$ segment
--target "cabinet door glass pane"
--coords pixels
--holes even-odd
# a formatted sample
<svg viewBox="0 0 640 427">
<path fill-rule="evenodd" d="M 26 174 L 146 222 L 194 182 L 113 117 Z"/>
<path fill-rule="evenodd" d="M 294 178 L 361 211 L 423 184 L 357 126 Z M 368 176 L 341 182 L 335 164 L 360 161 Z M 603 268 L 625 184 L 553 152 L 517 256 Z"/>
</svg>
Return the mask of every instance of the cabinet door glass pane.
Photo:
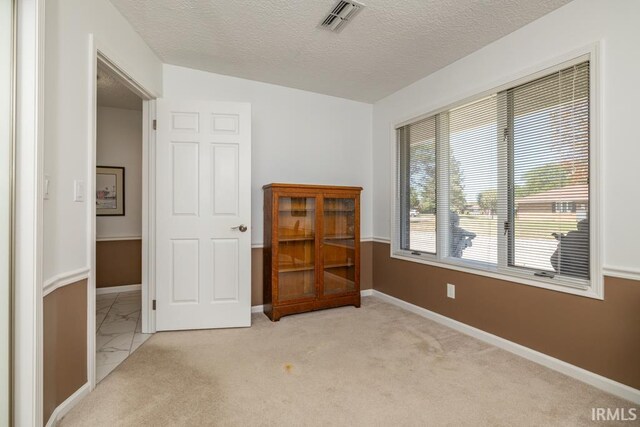
<svg viewBox="0 0 640 427">
<path fill-rule="evenodd" d="M 278 301 L 283 301 L 314 297 L 316 292 L 315 281 L 315 198 L 289 197 L 280 197 L 278 204 L 278 251 Z"/>
<path fill-rule="evenodd" d="M 355 236 L 355 198 L 324 198 L 324 224 L 323 251 L 324 269 L 323 273 L 324 283 L 324 294 L 328 295 L 353 291 L 355 287 Z"/>
</svg>

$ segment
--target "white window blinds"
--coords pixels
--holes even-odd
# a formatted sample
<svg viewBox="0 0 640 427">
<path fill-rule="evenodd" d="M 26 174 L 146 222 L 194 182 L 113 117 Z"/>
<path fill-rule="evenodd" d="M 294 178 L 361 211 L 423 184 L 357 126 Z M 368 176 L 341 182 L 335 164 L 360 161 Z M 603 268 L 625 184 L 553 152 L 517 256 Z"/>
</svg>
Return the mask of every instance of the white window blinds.
<svg viewBox="0 0 640 427">
<path fill-rule="evenodd" d="M 509 90 L 508 97 L 512 110 L 510 127 L 511 141 L 510 145 L 511 161 L 509 187 L 510 191 L 509 232 L 509 265 L 539 270 L 544 275 L 564 275 L 589 279 L 589 63 L 585 62 Z"/>
<path fill-rule="evenodd" d="M 401 247 L 406 250 L 436 254 L 436 122 L 436 118 L 433 116 L 398 129 L 399 152 L 401 168 L 400 182 L 402 198 L 401 225 Z"/>
<path fill-rule="evenodd" d="M 591 256 L 589 230 L 590 206 L 590 90 L 589 61 L 584 61 L 531 81 L 397 128 L 398 195 L 396 214 L 399 238 L 394 247 L 416 256 L 514 275 L 533 277 L 581 288 L 588 286 Z"/>
<path fill-rule="evenodd" d="M 450 224 L 449 241 L 449 253 L 450 257 L 496 264 L 498 242 L 497 238 L 498 222 L 497 211 L 498 167 L 497 118 L 497 97 L 495 95 L 452 110 L 448 113 L 449 119 L 449 160 L 448 164 L 449 186 L 449 220 Z"/>
</svg>

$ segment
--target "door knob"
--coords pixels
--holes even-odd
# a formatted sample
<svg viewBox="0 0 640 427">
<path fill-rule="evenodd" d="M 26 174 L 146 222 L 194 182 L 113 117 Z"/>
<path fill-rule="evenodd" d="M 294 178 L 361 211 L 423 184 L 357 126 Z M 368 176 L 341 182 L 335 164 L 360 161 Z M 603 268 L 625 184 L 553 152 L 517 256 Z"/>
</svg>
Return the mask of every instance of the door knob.
<svg viewBox="0 0 640 427">
<path fill-rule="evenodd" d="M 241 225 L 233 227 L 230 228 L 233 229 L 237 229 L 241 232 L 246 232 L 248 228 L 243 224 L 241 224 Z"/>
</svg>

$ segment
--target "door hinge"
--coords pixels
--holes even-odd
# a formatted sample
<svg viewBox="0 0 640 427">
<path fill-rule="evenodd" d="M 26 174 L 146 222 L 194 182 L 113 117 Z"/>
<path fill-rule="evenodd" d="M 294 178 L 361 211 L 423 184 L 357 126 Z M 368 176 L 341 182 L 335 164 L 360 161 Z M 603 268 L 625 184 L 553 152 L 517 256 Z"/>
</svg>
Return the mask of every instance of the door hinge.
<svg viewBox="0 0 640 427">
<path fill-rule="evenodd" d="M 156 310 L 156 300 L 154 300 L 156 299 L 152 300 L 152 310 Z"/>
<path fill-rule="evenodd" d="M 157 121 L 155 118 L 152 123 L 152 126 L 155 131 L 157 128 Z"/>
</svg>

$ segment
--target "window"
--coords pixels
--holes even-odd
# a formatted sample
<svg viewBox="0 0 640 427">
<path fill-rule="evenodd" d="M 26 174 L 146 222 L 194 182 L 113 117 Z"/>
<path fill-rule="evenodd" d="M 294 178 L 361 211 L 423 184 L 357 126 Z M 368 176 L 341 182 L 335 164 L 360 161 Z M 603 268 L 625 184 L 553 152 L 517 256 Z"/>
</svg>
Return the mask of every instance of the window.
<svg viewBox="0 0 640 427">
<path fill-rule="evenodd" d="M 543 274 L 557 274 L 589 279 L 589 213 L 587 208 L 576 213 L 576 202 L 589 206 L 589 63 L 585 62 L 512 89 L 507 92 L 508 102 L 511 107 L 509 129 L 511 129 L 509 149 L 511 153 L 509 187 L 512 194 L 509 206 L 510 239 L 509 246 L 509 260 L 511 266 L 539 270 Z"/>
<path fill-rule="evenodd" d="M 576 203 L 572 202 L 556 202 L 553 204 L 553 208 L 552 212 L 555 213 L 564 213 L 571 212 L 575 213 L 577 208 L 576 207 Z"/>
<path fill-rule="evenodd" d="M 434 116 L 399 129 L 397 134 L 400 145 L 399 155 L 402 173 L 400 181 L 403 189 L 402 194 L 402 213 L 404 220 L 401 235 L 401 247 L 405 250 L 435 254 L 436 250 L 436 124 Z"/>
<path fill-rule="evenodd" d="M 522 84 L 509 86 L 492 94 L 396 128 L 397 148 L 397 202 L 394 253 L 427 261 L 513 276 L 544 283 L 584 290 L 589 288 L 591 275 L 590 190 L 590 60 L 581 60 Z"/>
<path fill-rule="evenodd" d="M 497 98 L 495 95 L 449 111 L 448 115 L 449 127 L 449 159 L 448 163 L 449 187 L 448 213 L 450 226 L 449 239 L 449 257 L 492 264 L 497 264 L 497 238 L 498 222 L 496 202 L 498 186 Z M 477 207 L 482 214 L 478 215 L 469 215 L 469 211 Z"/>
</svg>

